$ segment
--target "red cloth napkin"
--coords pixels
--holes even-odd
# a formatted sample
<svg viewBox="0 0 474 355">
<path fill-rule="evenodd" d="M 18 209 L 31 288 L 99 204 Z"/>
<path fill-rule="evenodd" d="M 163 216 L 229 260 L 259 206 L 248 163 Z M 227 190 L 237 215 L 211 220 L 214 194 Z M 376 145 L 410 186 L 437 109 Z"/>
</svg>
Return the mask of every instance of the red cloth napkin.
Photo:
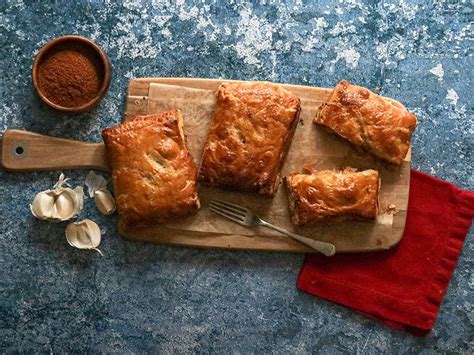
<svg viewBox="0 0 474 355">
<path fill-rule="evenodd" d="M 454 185 L 418 171 L 412 170 L 411 177 L 407 219 L 403 238 L 395 248 L 387 251 L 370 253 L 342 254 L 329 258 L 316 254 L 307 255 L 297 281 L 297 288 L 349 307 L 394 328 L 410 332 L 417 335 L 427 334 L 432 328 L 471 223 L 474 212 L 474 192 L 462 190 Z"/>
</svg>

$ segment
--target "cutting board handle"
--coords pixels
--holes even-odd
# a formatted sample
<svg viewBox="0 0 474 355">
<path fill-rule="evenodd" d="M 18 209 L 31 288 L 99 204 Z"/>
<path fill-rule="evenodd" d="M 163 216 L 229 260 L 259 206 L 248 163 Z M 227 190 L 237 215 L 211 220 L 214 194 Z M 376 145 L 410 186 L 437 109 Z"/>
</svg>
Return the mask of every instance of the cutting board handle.
<svg viewBox="0 0 474 355">
<path fill-rule="evenodd" d="M 9 170 L 21 171 L 86 168 L 108 171 L 109 169 L 107 161 L 106 152 L 104 144 L 88 143 L 72 140 L 52 137 L 22 130 L 6 130 L 3 134 L 1 145 L 1 155 L 3 167 Z"/>
</svg>

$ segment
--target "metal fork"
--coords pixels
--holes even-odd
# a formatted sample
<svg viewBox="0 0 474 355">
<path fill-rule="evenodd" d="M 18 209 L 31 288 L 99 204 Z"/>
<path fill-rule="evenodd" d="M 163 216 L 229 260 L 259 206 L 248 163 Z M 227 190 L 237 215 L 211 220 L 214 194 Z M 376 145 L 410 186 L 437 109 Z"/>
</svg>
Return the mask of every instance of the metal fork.
<svg viewBox="0 0 474 355">
<path fill-rule="evenodd" d="M 273 229 L 290 237 L 327 256 L 332 256 L 335 254 L 336 250 L 335 246 L 330 243 L 314 240 L 288 231 L 271 224 L 263 220 L 259 217 L 251 210 L 242 206 L 216 199 L 213 199 L 210 204 L 209 207 L 212 211 L 237 223 L 246 226 L 264 226 Z"/>
</svg>

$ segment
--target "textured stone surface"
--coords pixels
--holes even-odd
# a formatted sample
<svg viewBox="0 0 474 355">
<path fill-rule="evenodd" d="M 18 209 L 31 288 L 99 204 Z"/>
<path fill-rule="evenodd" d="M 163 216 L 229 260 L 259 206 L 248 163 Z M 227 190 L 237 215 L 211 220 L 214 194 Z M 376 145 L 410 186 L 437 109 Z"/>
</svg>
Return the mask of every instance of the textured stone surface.
<svg viewBox="0 0 474 355">
<path fill-rule="evenodd" d="M 462 1 L 402 3 L 351 1 L 320 1 L 315 4 L 246 5 L 166 4 L 103 4 L 95 1 L 84 5 L 0 1 L 0 129 L 17 128 L 89 141 L 100 141 L 99 130 L 121 121 L 126 87 L 131 78 L 146 76 L 180 76 L 261 80 L 331 87 L 341 78 L 375 89 L 406 104 L 417 115 L 420 122 L 413 141 L 413 166 L 469 189 L 473 189 L 473 79 L 472 34 L 473 5 Z M 472 231 L 467 239 L 433 332 L 421 339 L 392 330 L 345 308 L 297 291 L 294 284 L 302 261 L 301 255 L 187 249 L 124 241 L 116 234 L 116 217 L 101 217 L 89 199 L 81 218 L 95 219 L 103 229 L 102 259 L 98 254 L 69 248 L 64 236 L 65 224 L 50 224 L 33 219 L 27 208 L 35 192 L 51 187 L 59 172 L 9 173 L 0 169 L 0 348 L 2 352 L 35 350 L 60 353 L 67 351 L 170 352 L 319 352 L 325 354 L 350 352 L 395 353 L 473 352 L 473 282 L 474 256 Z M 31 60 L 41 46 L 56 35 L 77 33 L 95 39 L 109 55 L 113 69 L 112 85 L 102 104 L 91 112 L 74 116 L 61 115 L 47 108 L 35 97 L 30 78 Z M 76 184 L 83 184 L 87 172 L 73 171 L 67 173 Z"/>
</svg>

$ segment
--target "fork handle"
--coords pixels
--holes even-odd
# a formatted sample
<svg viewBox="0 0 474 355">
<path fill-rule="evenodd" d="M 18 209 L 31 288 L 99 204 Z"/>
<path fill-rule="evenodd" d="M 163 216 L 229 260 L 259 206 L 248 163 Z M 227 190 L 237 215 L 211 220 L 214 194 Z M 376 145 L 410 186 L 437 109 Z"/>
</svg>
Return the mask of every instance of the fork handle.
<svg viewBox="0 0 474 355">
<path fill-rule="evenodd" d="M 333 244 L 325 242 L 314 240 L 288 231 L 284 229 L 278 227 L 262 220 L 261 219 L 260 224 L 262 225 L 275 230 L 288 236 L 298 241 L 319 252 L 326 256 L 333 256 L 337 250 Z"/>
</svg>

